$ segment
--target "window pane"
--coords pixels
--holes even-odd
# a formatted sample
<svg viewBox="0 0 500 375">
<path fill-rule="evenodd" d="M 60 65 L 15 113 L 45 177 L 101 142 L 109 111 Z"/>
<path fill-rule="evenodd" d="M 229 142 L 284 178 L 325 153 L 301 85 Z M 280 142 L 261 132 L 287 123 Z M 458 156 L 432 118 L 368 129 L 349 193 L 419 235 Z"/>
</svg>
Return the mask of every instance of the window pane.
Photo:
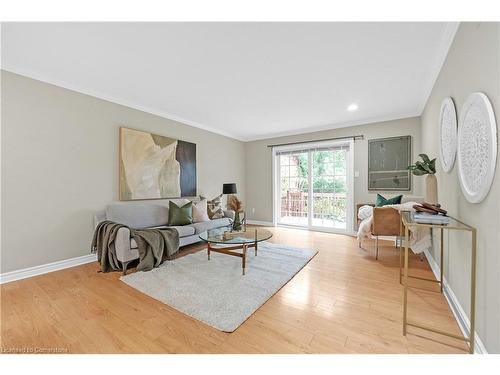
<svg viewBox="0 0 500 375">
<path fill-rule="evenodd" d="M 289 165 L 289 155 L 280 155 L 280 165 Z"/>
<path fill-rule="evenodd" d="M 342 195 L 347 193 L 346 177 L 344 176 L 337 176 L 335 177 L 334 178 L 334 191 L 336 194 L 340 194 Z"/>
</svg>

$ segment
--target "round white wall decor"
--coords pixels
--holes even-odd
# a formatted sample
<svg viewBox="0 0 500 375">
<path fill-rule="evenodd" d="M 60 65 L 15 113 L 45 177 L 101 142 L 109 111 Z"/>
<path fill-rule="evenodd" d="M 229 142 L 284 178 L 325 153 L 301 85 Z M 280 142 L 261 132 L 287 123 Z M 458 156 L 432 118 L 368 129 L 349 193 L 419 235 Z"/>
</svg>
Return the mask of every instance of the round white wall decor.
<svg viewBox="0 0 500 375">
<path fill-rule="evenodd" d="M 450 172 L 454 165 L 457 147 L 457 118 L 455 105 L 451 97 L 446 97 L 442 103 L 440 113 L 440 159 L 442 167 L 445 172 Z"/>
<path fill-rule="evenodd" d="M 458 132 L 458 164 L 460 184 L 463 193 L 468 201 L 472 203 L 480 203 L 487 195 L 493 181 L 496 164 L 497 146 L 497 128 L 494 114 L 492 106 L 486 95 L 482 93 L 477 92 L 469 95 L 462 108 L 460 116 L 460 124 Z"/>
</svg>

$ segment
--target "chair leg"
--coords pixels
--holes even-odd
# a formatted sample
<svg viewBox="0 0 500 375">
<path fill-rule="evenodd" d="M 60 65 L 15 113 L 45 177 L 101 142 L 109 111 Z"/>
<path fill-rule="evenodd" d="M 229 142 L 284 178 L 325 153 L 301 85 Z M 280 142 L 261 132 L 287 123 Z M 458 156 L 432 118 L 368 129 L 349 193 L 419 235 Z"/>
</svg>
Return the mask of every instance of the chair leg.
<svg viewBox="0 0 500 375">
<path fill-rule="evenodd" d="M 376 238 L 376 260 L 378 260 L 379 244 L 378 242 L 380 241 L 378 241 L 379 239 L 377 235 Z"/>
</svg>

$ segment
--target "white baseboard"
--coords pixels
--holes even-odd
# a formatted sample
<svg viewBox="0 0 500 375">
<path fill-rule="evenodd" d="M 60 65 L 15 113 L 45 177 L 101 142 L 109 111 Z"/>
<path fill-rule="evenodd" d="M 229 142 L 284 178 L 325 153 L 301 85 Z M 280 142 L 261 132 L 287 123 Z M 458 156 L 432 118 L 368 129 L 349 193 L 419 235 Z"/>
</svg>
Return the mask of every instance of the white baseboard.
<svg viewBox="0 0 500 375">
<path fill-rule="evenodd" d="M 453 313 L 464 336 L 469 336 L 470 328 L 470 321 L 466 313 L 445 277 L 443 279 L 443 292 L 448 303 Z M 424 252 L 430 266 L 437 280 L 440 280 L 440 268 L 436 261 L 428 250 L 425 250 Z M 475 334 L 475 354 L 489 354 L 476 331 Z"/>
<path fill-rule="evenodd" d="M 46 264 L 8 272 L 0 274 L 0 284 L 8 283 L 14 281 L 31 277 L 56 271 L 92 262 L 97 261 L 97 254 L 90 254 L 82 256 Z"/>
<path fill-rule="evenodd" d="M 252 225 L 269 226 L 273 226 L 275 225 L 271 222 L 266 221 L 252 220 L 248 219 L 250 220 L 245 221 L 248 222 L 246 223 Z"/>
</svg>

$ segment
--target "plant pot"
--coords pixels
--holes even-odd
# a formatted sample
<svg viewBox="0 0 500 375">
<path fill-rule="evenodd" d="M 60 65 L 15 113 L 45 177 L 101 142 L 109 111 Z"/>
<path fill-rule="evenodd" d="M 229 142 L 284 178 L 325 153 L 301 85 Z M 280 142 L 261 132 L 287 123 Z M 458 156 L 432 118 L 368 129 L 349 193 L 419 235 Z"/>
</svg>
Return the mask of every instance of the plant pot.
<svg viewBox="0 0 500 375">
<path fill-rule="evenodd" d="M 438 202 L 437 180 L 436 176 L 433 174 L 428 174 L 425 181 L 426 183 L 426 188 L 425 201 L 431 204 L 437 204 Z"/>
</svg>

